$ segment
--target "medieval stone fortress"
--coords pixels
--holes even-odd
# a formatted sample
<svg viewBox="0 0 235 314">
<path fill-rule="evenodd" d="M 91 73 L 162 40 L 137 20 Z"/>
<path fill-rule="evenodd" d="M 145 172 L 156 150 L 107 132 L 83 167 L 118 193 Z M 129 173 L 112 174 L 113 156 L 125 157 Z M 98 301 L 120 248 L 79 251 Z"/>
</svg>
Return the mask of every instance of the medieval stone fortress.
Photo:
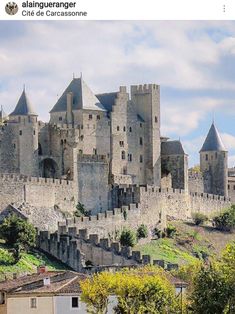
<svg viewBox="0 0 235 314">
<path fill-rule="evenodd" d="M 160 127 L 160 86 L 155 84 L 130 86 L 130 94 L 123 85 L 115 92 L 95 95 L 81 77 L 72 80 L 51 110 L 49 123 L 39 122 L 37 112 L 28 98 L 24 89 L 13 112 L 8 115 L 1 111 L 0 150 L 0 207 L 3 217 L 11 210 L 31 220 L 41 231 L 40 238 L 40 248 L 70 265 L 73 269 L 81 271 L 86 261 L 92 261 L 94 266 L 109 265 L 129 265 L 135 263 L 149 263 L 150 256 L 141 256 L 139 252 L 131 252 L 131 248 L 121 248 L 119 243 L 115 241 L 115 233 L 125 227 L 136 229 L 143 223 L 151 230 L 155 228 L 164 228 L 169 217 L 177 219 L 190 219 L 193 212 L 206 213 L 209 217 L 230 205 L 235 199 L 235 170 L 228 168 L 228 153 L 223 144 L 216 126 L 213 122 L 200 152 L 200 174 L 188 171 L 188 157 L 180 141 L 161 136 Z M 78 203 L 84 204 L 85 209 L 90 213 L 89 217 L 74 218 L 73 213 Z"/>
</svg>

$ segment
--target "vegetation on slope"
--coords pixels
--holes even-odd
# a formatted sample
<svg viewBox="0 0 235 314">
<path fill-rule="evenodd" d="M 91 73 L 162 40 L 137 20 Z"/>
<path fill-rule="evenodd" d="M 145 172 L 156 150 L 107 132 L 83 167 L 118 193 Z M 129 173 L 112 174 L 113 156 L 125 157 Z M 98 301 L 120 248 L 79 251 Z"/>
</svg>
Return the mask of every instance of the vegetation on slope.
<svg viewBox="0 0 235 314">
<path fill-rule="evenodd" d="M 65 269 L 64 265 L 55 260 L 51 259 L 42 253 L 35 250 L 27 252 L 22 253 L 20 259 L 16 264 L 11 249 L 2 242 L 0 245 L 0 280 L 3 280 L 5 277 L 12 278 L 12 274 L 15 273 L 19 274 L 30 273 L 36 272 L 37 266 L 43 265 L 47 265 L 48 270 L 58 270 Z"/>
<path fill-rule="evenodd" d="M 235 233 L 217 231 L 215 228 L 204 226 L 195 226 L 194 224 L 184 223 L 180 221 L 171 221 L 171 224 L 175 226 L 177 231 L 173 238 L 161 238 L 152 240 L 150 243 L 144 244 L 139 244 L 135 246 L 134 250 L 140 250 L 142 254 L 149 254 L 154 259 L 164 260 L 171 263 L 186 264 L 197 260 L 198 259 L 205 260 L 209 257 L 218 255 L 226 245 L 228 243 L 235 239 Z"/>
</svg>

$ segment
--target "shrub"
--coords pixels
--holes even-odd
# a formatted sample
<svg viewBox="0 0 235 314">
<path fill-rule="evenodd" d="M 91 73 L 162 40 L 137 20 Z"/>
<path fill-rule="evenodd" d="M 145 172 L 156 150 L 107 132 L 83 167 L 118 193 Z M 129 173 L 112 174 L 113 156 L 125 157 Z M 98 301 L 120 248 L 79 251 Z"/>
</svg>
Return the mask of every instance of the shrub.
<svg viewBox="0 0 235 314">
<path fill-rule="evenodd" d="M 153 234 L 159 238 L 161 237 L 161 235 L 162 231 L 156 227 L 155 227 L 153 231 Z"/>
<path fill-rule="evenodd" d="M 121 233 L 120 240 L 121 245 L 124 246 L 128 246 L 133 247 L 136 243 L 136 236 L 134 232 L 132 230 L 128 229 L 124 229 Z"/>
<path fill-rule="evenodd" d="M 8 245 L 13 247 L 14 249 L 13 255 L 16 263 L 20 258 L 20 254 L 22 250 L 27 250 L 31 247 L 34 247 L 36 244 L 36 230 L 33 225 L 15 215 L 8 216 L 10 217 L 5 218 L 3 222 L 0 226 L 0 237 L 5 240 Z"/>
<path fill-rule="evenodd" d="M 148 230 L 146 225 L 142 224 L 138 227 L 137 232 L 137 239 L 146 238 L 148 237 Z"/>
<path fill-rule="evenodd" d="M 193 213 L 192 215 L 193 223 L 194 221 L 195 225 L 199 226 L 197 225 L 201 225 L 208 220 L 208 218 L 205 214 L 199 213 Z"/>
<path fill-rule="evenodd" d="M 213 219 L 213 222 L 215 226 L 218 230 L 225 231 L 230 231 L 235 228 L 235 205 L 233 205 L 233 206 L 217 216 L 216 215 Z"/>
<path fill-rule="evenodd" d="M 83 204 L 79 202 L 78 203 L 76 206 L 76 209 L 74 213 L 74 216 L 77 217 L 84 217 L 82 216 L 89 217 L 90 215 L 90 211 L 87 211 L 85 208 L 84 204 Z"/>
<path fill-rule="evenodd" d="M 172 225 L 168 225 L 166 229 L 166 236 L 170 238 L 172 238 L 176 233 L 176 227 Z"/>
</svg>

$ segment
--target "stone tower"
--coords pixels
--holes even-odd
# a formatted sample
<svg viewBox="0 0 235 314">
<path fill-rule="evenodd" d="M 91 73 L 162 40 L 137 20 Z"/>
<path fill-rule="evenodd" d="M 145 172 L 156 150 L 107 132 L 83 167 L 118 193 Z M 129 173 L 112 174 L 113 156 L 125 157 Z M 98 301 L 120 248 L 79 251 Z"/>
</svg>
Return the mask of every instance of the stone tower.
<svg viewBox="0 0 235 314">
<path fill-rule="evenodd" d="M 9 116 L 9 128 L 14 129 L 15 137 L 15 143 L 14 145 L 16 154 L 18 155 L 18 168 L 20 173 L 24 175 L 33 176 L 38 176 L 38 128 L 37 115 L 35 111 L 26 94 L 24 89 L 13 112 Z"/>
<path fill-rule="evenodd" d="M 160 152 L 161 148 L 160 137 L 160 86 L 155 84 L 149 84 L 147 85 L 131 86 L 131 98 L 136 108 L 137 113 L 142 117 L 146 124 L 145 137 L 148 141 L 145 145 L 145 157 L 144 155 L 146 170 L 146 184 L 160 186 L 161 176 L 161 157 Z"/>
<path fill-rule="evenodd" d="M 200 168 L 203 175 L 204 185 L 204 192 L 217 195 L 228 196 L 227 181 L 228 157 L 228 153 L 222 141 L 218 131 L 214 123 L 213 122 L 203 145 L 200 151 Z"/>
</svg>

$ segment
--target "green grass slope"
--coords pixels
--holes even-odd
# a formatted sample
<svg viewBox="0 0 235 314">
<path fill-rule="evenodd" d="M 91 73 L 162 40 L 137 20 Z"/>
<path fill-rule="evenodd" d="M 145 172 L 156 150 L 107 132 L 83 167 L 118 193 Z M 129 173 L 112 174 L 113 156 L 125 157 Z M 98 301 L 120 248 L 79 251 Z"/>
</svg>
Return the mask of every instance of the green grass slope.
<svg viewBox="0 0 235 314">
<path fill-rule="evenodd" d="M 195 261 L 197 259 L 204 259 L 208 257 L 217 255 L 223 250 L 227 243 L 235 240 L 235 233 L 227 233 L 218 231 L 211 227 L 207 226 L 203 227 L 199 227 L 192 224 L 186 223 L 179 221 L 173 221 L 169 223 L 176 227 L 177 231 L 176 235 L 172 238 L 163 238 L 152 240 L 151 242 L 144 244 L 137 244 L 133 250 L 140 250 L 142 254 L 147 254 L 151 255 L 152 259 L 157 259 L 164 260 L 167 262 L 173 263 L 184 264 Z"/>
<path fill-rule="evenodd" d="M 6 277 L 11 278 L 13 273 L 21 274 L 32 273 L 36 271 L 38 266 L 43 264 L 47 266 L 48 270 L 61 270 L 67 268 L 62 264 L 55 260 L 51 259 L 47 256 L 40 252 L 35 250 L 31 252 L 27 253 L 22 253 L 21 259 L 15 264 L 12 255 L 11 251 L 5 244 L 1 243 L 0 246 L 0 280 L 2 280 Z"/>
</svg>

